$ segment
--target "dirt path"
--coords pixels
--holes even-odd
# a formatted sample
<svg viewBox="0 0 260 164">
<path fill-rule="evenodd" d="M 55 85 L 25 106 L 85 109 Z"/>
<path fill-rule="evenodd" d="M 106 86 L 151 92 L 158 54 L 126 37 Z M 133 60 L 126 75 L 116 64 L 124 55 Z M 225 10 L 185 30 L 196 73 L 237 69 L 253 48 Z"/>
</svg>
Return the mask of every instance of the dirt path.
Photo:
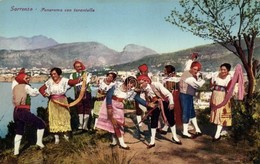
<svg viewBox="0 0 260 164">
<path fill-rule="evenodd" d="M 224 138 L 217 142 L 212 142 L 212 139 L 210 135 L 210 126 L 205 128 L 201 128 L 204 135 L 194 139 L 185 139 L 180 136 L 180 128 L 178 131 L 178 138 L 182 141 L 182 145 L 178 145 L 171 142 L 171 134 L 169 129 L 167 135 L 163 135 L 157 134 L 156 139 L 156 146 L 150 149 L 147 149 L 146 146 L 149 140 L 149 133 L 147 125 L 143 123 L 144 135 L 141 135 L 141 139 L 138 139 L 137 131 L 133 121 L 135 119 L 133 114 L 129 113 L 126 118 L 126 123 L 128 127 L 124 136 L 126 142 L 130 148 L 130 150 L 121 150 L 126 152 L 128 157 L 132 158 L 131 163 L 156 163 L 163 162 L 164 164 L 171 163 L 196 163 L 200 162 L 207 163 L 239 163 L 244 160 L 244 155 L 241 154 L 242 148 L 231 145 L 229 140 Z"/>
<path fill-rule="evenodd" d="M 1 163 L 64 163 L 83 164 L 88 163 L 92 164 L 107 163 L 119 163 L 123 164 L 127 163 L 136 164 L 148 163 L 155 164 L 161 163 L 166 164 L 170 164 L 177 163 L 175 164 L 206 163 L 218 163 L 222 164 L 237 163 L 245 163 L 246 156 L 243 145 L 234 145 L 230 139 L 224 138 L 217 142 L 212 142 L 211 136 L 214 132 L 212 125 L 202 126 L 201 129 L 204 135 L 194 139 L 185 139 L 180 136 L 180 129 L 177 131 L 179 138 L 182 142 L 182 145 L 174 144 L 171 140 L 171 133 L 164 135 L 157 134 L 155 147 L 148 150 L 146 144 L 149 143 L 150 136 L 147 124 L 143 124 L 143 134 L 141 134 L 141 138 L 138 137 L 138 132 L 134 123 L 135 121 L 136 123 L 134 111 L 127 111 L 126 116 L 126 125 L 124 139 L 126 143 L 130 148 L 130 150 L 125 150 L 121 149 L 117 146 L 113 148 L 109 147 L 109 141 L 110 136 L 107 132 L 100 130 L 97 131 L 95 135 L 90 133 L 84 133 L 74 134 L 69 142 L 62 140 L 59 145 L 54 144 L 54 139 L 52 139 L 51 135 L 44 138 L 45 145 L 46 147 L 42 150 L 38 150 L 35 146 L 31 146 L 23 151 L 19 157 L 12 156 L 13 150 L 9 150 L 2 155 Z"/>
</svg>

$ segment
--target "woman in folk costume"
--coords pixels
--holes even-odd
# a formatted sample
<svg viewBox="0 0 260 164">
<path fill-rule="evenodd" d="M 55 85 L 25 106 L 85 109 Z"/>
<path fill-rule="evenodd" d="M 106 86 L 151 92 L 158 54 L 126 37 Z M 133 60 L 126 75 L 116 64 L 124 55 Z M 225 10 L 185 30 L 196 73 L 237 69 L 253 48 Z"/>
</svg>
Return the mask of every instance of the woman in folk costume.
<svg viewBox="0 0 260 164">
<path fill-rule="evenodd" d="M 98 89 L 98 93 L 97 91 L 96 99 L 94 105 L 93 114 L 95 119 L 94 130 L 96 126 L 97 118 L 98 118 L 101 107 L 102 104 L 106 96 L 107 91 L 115 85 L 115 80 L 117 76 L 118 75 L 114 72 L 109 72 L 106 74 L 106 78 L 105 78 L 100 81 L 99 80 Z"/>
<path fill-rule="evenodd" d="M 88 122 L 92 107 L 92 100 L 90 87 L 88 83 L 89 83 L 91 78 L 91 74 L 88 73 L 87 75 L 87 79 L 86 81 L 87 85 L 85 93 L 83 97 L 79 103 L 76 106 L 79 119 L 79 124 L 78 129 L 88 130 Z M 83 73 L 86 73 L 85 68 L 86 70 L 86 68 L 83 63 L 79 61 L 75 61 L 73 65 L 73 66 L 76 71 L 70 75 L 70 79 L 77 79 L 83 75 Z M 77 84 L 73 87 L 74 89 L 75 98 L 76 100 L 79 96 L 82 85 L 82 82 Z"/>
<path fill-rule="evenodd" d="M 221 136 L 221 132 L 223 128 L 224 127 L 233 125 L 232 124 L 232 116 L 230 99 L 227 99 L 227 100 L 226 104 L 221 106 L 216 106 L 222 103 L 226 97 L 228 93 L 233 91 L 230 91 L 230 88 L 235 86 L 231 86 L 232 78 L 231 74 L 229 72 L 231 68 L 231 66 L 229 63 L 225 63 L 220 66 L 220 71 L 216 73 L 212 74 L 211 81 L 211 89 L 213 90 L 211 98 L 211 107 L 210 122 L 214 124 L 216 124 L 217 128 L 215 134 L 212 141 L 216 141 L 220 140 Z M 243 80 L 243 75 L 242 71 L 240 71 L 242 75 L 241 76 L 241 80 Z M 241 85 L 238 87 L 242 88 L 243 86 L 243 82 L 241 87 Z M 238 73 L 234 74 L 237 75 Z M 236 80 L 235 78 L 234 81 Z"/>
<path fill-rule="evenodd" d="M 175 72 L 175 67 L 171 65 L 166 65 L 164 68 L 164 73 L 166 77 L 163 80 L 163 85 L 173 94 L 174 104 L 174 111 L 175 121 L 177 126 L 181 126 L 182 122 L 182 114 L 179 97 L 179 84 L 180 78 L 178 77 L 177 76 Z M 169 125 L 164 125 L 163 130 L 162 128 L 161 134 L 167 134 L 168 126 Z"/>
<path fill-rule="evenodd" d="M 29 83 L 30 77 L 26 74 L 24 72 L 20 72 L 15 78 L 15 83 L 12 87 L 13 100 L 14 110 L 13 114 L 15 125 L 15 132 L 16 134 L 14 140 L 14 155 L 18 155 L 21 141 L 24 130 L 25 125 L 28 124 L 35 126 L 37 129 L 37 140 L 36 145 L 43 149 L 44 146 L 42 140 L 44 134 L 44 130 L 46 126 L 44 121 L 40 118 L 31 113 L 30 110 L 31 101 L 30 96 L 35 96 L 39 95 L 39 93 L 38 89 L 34 88 L 31 87 Z"/>
<path fill-rule="evenodd" d="M 179 83 L 180 87 L 180 99 L 182 111 L 183 132 L 183 137 L 187 138 L 191 138 L 196 137 L 202 135 L 201 131 L 197 123 L 197 121 L 194 106 L 193 98 L 195 95 L 196 90 L 200 87 L 205 83 L 205 80 L 201 79 L 197 77 L 198 73 L 201 69 L 201 64 L 196 61 L 191 64 L 190 69 L 190 70 L 184 72 L 182 75 Z M 195 135 L 193 136 L 189 133 L 188 132 L 188 124 L 190 120 L 191 122 L 195 128 Z"/>
<path fill-rule="evenodd" d="M 138 80 L 140 86 L 144 91 L 146 95 L 146 99 L 148 102 L 152 102 L 158 104 L 158 106 L 150 111 L 152 115 L 151 118 L 151 139 L 149 144 L 147 147 L 148 149 L 154 147 L 155 145 L 155 141 L 156 129 L 158 125 L 158 121 L 161 112 L 165 123 L 169 124 L 172 134 L 172 142 L 176 144 L 181 145 L 182 144 L 180 140 L 178 138 L 176 133 L 176 129 L 174 115 L 174 106 L 173 97 L 172 93 L 165 88 L 162 83 L 156 82 L 151 82 L 151 80 L 148 76 L 144 75 L 139 75 Z"/>
<path fill-rule="evenodd" d="M 112 141 L 111 146 L 116 146 L 117 144 L 117 139 L 119 142 L 119 147 L 126 150 L 131 149 L 125 144 L 123 136 L 124 132 L 123 130 L 124 120 L 124 106 L 123 101 L 126 99 L 132 99 L 136 100 L 141 104 L 145 106 L 149 105 L 135 93 L 134 88 L 137 84 L 137 79 L 131 76 L 130 76 L 125 79 L 124 83 L 119 83 L 121 82 L 116 83 L 112 88 L 108 90 L 106 97 L 107 98 L 103 101 L 97 122 L 96 127 L 107 131 L 111 133 L 112 135 Z"/>
<path fill-rule="evenodd" d="M 80 78 L 73 80 L 67 78 L 61 77 L 62 71 L 60 68 L 56 68 L 52 68 L 50 72 L 51 78 L 48 79 L 43 86 L 41 86 L 39 90 L 42 95 L 49 98 L 48 107 L 48 112 L 49 128 L 50 132 L 56 134 L 54 135 L 55 139 L 55 144 L 59 144 L 59 134 L 64 133 L 64 137 L 67 141 L 69 139 L 67 135 L 65 133 L 71 131 L 71 126 L 70 121 L 71 117 L 70 115 L 69 108 L 63 105 L 58 104 L 61 103 L 66 104 L 68 104 L 67 98 L 65 94 L 70 86 L 74 86 L 75 85 L 81 81 L 81 78 Z M 57 103 L 54 101 L 58 101 L 59 103 Z"/>
</svg>

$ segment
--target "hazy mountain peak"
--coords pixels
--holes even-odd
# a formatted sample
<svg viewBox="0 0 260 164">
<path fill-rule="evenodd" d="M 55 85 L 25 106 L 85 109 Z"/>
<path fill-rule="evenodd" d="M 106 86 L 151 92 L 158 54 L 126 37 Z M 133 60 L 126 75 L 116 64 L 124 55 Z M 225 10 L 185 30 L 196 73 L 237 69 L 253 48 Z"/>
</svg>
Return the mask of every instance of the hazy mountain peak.
<svg viewBox="0 0 260 164">
<path fill-rule="evenodd" d="M 46 36 L 40 35 L 36 35 L 38 36 L 28 37 L 21 36 L 17 37 L 6 38 L 4 37 L 0 37 L 0 49 L 13 50 L 30 50 L 42 48 L 53 46 L 59 44 L 55 40 L 51 38 L 47 38 Z"/>
</svg>

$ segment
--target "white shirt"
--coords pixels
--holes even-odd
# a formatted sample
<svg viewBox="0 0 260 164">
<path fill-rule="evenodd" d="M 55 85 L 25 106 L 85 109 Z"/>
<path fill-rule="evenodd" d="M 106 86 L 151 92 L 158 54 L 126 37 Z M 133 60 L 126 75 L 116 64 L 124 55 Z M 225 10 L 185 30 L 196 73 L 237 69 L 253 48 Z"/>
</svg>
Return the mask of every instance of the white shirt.
<svg viewBox="0 0 260 164">
<path fill-rule="evenodd" d="M 46 87 L 47 87 L 46 92 L 47 94 L 52 95 L 54 94 L 61 95 L 65 94 L 67 90 L 69 87 L 68 83 L 69 79 L 62 77 L 61 81 L 58 84 L 54 82 L 52 78 L 48 79 L 45 83 Z"/>
<path fill-rule="evenodd" d="M 220 78 L 219 76 L 219 72 L 215 72 L 211 74 L 206 77 L 206 78 L 210 79 L 211 77 L 211 83 L 213 84 L 215 83 L 217 85 L 226 87 L 231 79 L 233 77 L 231 76 L 233 75 L 229 74 L 225 77 L 225 79 Z"/>
<path fill-rule="evenodd" d="M 184 69 L 184 71 L 186 71 L 190 70 L 191 65 L 193 61 L 192 59 L 188 59 L 190 60 L 186 61 Z"/>
<path fill-rule="evenodd" d="M 166 97 L 168 98 L 169 102 L 169 104 L 174 104 L 173 100 L 173 96 L 171 92 L 166 89 L 161 83 L 157 82 L 153 82 L 152 85 L 154 85 L 155 88 L 159 91 Z M 150 84 L 149 83 L 145 89 L 144 89 L 148 96 L 152 98 L 156 96 L 157 96 L 152 89 Z"/>
<path fill-rule="evenodd" d="M 205 80 L 201 79 L 198 80 L 193 77 L 190 77 L 186 78 L 184 82 L 188 84 L 194 88 L 197 89 L 202 86 L 205 82 Z"/>
</svg>

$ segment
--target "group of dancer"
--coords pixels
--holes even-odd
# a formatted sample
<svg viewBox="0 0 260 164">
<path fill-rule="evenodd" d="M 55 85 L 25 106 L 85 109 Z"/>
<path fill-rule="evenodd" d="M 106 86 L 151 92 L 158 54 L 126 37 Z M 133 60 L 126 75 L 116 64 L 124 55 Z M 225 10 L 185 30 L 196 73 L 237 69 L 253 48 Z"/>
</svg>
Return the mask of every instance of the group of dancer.
<svg viewBox="0 0 260 164">
<path fill-rule="evenodd" d="M 49 99 L 48 104 L 48 124 L 50 133 L 54 134 L 55 144 L 59 143 L 61 134 L 67 140 L 69 140 L 68 132 L 72 131 L 70 122 L 71 118 L 69 108 L 76 105 L 78 111 L 79 123 L 78 129 L 87 130 L 90 116 L 94 117 L 94 128 L 101 129 L 107 131 L 111 134 L 112 141 L 110 146 L 114 146 L 119 145 L 120 148 L 127 150 L 131 148 L 124 142 L 124 100 L 135 101 L 136 113 L 138 125 L 141 125 L 144 108 L 150 117 L 151 133 L 150 143 L 146 145 L 148 149 L 155 147 L 155 140 L 156 132 L 165 133 L 170 128 L 172 135 L 172 142 L 181 146 L 182 143 L 176 132 L 176 124 L 182 126 L 182 137 L 192 139 L 202 135 L 202 133 L 198 125 L 193 100 L 197 89 L 202 86 L 205 82 L 200 76 L 201 64 L 197 61 L 198 53 L 193 53 L 185 66 L 185 70 L 181 76 L 177 78 L 175 71 L 175 67 L 167 64 L 164 68 L 165 77 L 162 82 L 153 82 L 150 77 L 147 64 L 143 64 L 138 67 L 140 73 L 136 76 L 129 76 L 122 82 L 116 81 L 117 76 L 116 72 L 108 72 L 105 78 L 99 81 L 98 86 L 98 91 L 93 104 L 92 100 L 90 84 L 91 84 L 91 74 L 87 72 L 83 63 L 79 61 L 74 61 L 75 72 L 68 78 L 62 76 L 62 69 L 54 67 L 50 71 L 50 78 L 38 89 L 32 88 L 29 83 L 30 77 L 23 69 L 16 76 L 12 86 L 14 111 L 14 117 L 16 134 L 14 140 L 14 155 L 18 155 L 25 124 L 33 124 L 37 129 L 37 140 L 36 145 L 41 148 L 45 148 L 42 140 L 46 123 L 40 118 L 30 112 L 30 96 L 36 96 L 40 94 Z M 231 110 L 229 101 L 223 103 L 229 90 L 229 84 L 233 83 L 237 83 L 237 79 L 232 82 L 232 77 L 230 73 L 231 65 L 227 63 L 220 65 L 220 71 L 214 74 L 210 77 L 212 93 L 211 103 L 212 111 L 211 109 L 210 121 L 218 126 L 212 141 L 220 140 L 220 134 L 224 126 L 231 126 Z M 69 104 L 66 95 L 67 90 L 73 86 L 75 93 L 75 101 Z M 163 118 L 164 126 L 161 131 L 157 131 L 160 118 Z M 190 133 L 188 127 L 190 123 L 195 127 L 195 133 Z"/>
</svg>

